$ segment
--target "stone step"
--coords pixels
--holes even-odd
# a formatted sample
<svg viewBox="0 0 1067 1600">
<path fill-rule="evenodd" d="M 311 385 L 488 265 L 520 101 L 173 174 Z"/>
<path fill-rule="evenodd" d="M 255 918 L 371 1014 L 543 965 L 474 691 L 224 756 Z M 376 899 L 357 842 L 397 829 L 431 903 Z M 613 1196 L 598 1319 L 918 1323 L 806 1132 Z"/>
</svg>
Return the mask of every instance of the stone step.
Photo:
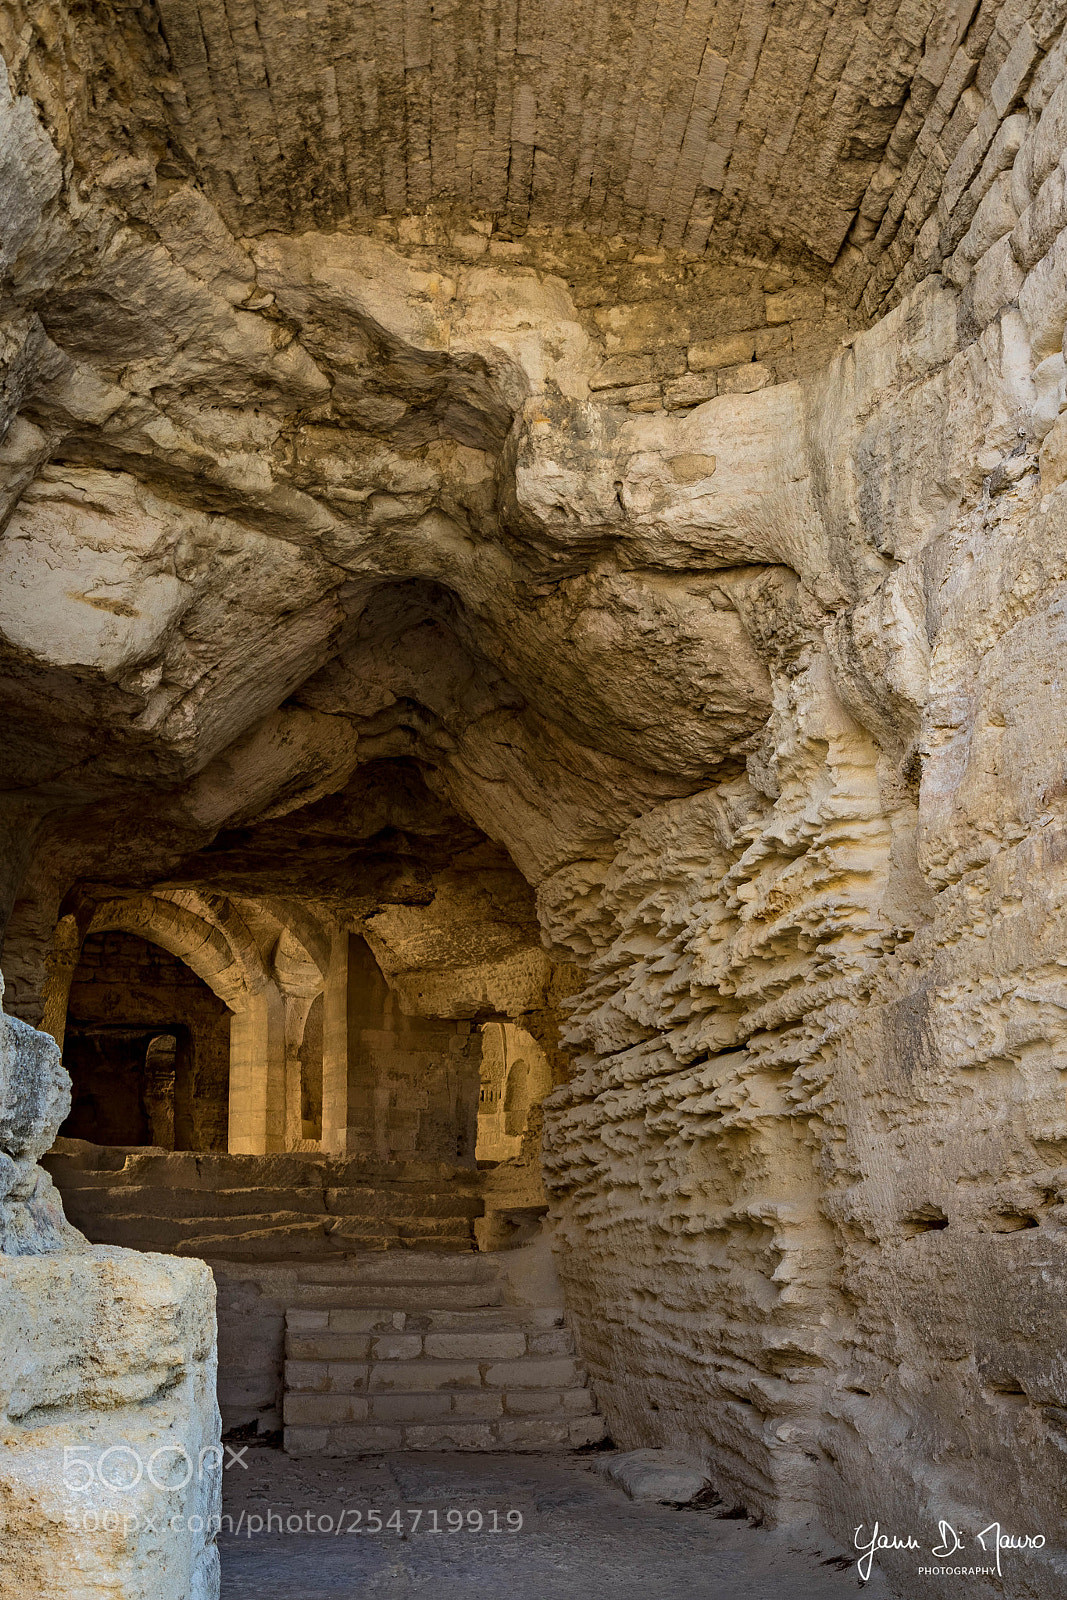
<svg viewBox="0 0 1067 1600">
<path fill-rule="evenodd" d="M 499 1286 L 499 1269 L 492 1256 L 478 1253 L 439 1257 L 423 1260 L 415 1256 L 401 1254 L 362 1261 L 356 1256 L 349 1257 L 343 1264 L 299 1264 L 296 1277 L 301 1284 L 335 1286 L 340 1289 L 377 1284 L 390 1287 L 441 1284 L 477 1284 Z"/>
<path fill-rule="evenodd" d="M 465 1240 L 472 1238 L 471 1219 L 463 1215 L 433 1216 L 419 1214 L 410 1217 L 380 1218 L 358 1216 L 327 1218 L 327 1225 L 330 1236 L 336 1240 L 347 1239 L 363 1233 L 373 1235 L 379 1231 L 391 1230 L 402 1240 L 414 1237 L 421 1238 Z"/>
<path fill-rule="evenodd" d="M 376 1217 L 381 1219 L 475 1217 L 482 1215 L 482 1201 L 473 1195 L 431 1192 L 414 1186 L 399 1190 L 369 1187 L 260 1189 L 242 1188 L 210 1190 L 165 1186 L 127 1185 L 87 1186 L 65 1182 L 63 1192 L 67 1214 L 91 1218 L 133 1214 L 184 1219 L 241 1216 L 261 1217 L 274 1213 L 299 1213 L 331 1217 Z"/>
<path fill-rule="evenodd" d="M 560 1307 L 504 1306 L 500 1265 L 493 1255 L 442 1256 L 434 1263 L 412 1253 L 404 1259 L 350 1261 L 327 1267 L 310 1262 L 299 1267 L 299 1290 L 286 1307 L 283 1419 L 285 1448 L 294 1455 L 345 1455 L 397 1450 L 565 1450 L 595 1443 L 604 1438 L 604 1426 Z"/>
<path fill-rule="evenodd" d="M 377 1189 L 351 1186 L 325 1189 L 326 1211 L 332 1215 L 385 1215 L 391 1217 L 416 1216 L 421 1217 L 480 1217 L 484 1211 L 484 1202 L 478 1194 L 429 1191 L 413 1185 L 409 1190 Z"/>
<path fill-rule="evenodd" d="M 454 1253 L 464 1248 L 474 1251 L 474 1241 L 468 1223 L 462 1222 L 443 1231 L 439 1219 L 427 1219 L 421 1224 L 416 1220 L 397 1225 L 369 1223 L 359 1231 L 324 1227 L 321 1223 L 307 1229 L 260 1229 L 237 1235 L 216 1234 L 191 1236 L 172 1247 L 175 1254 L 212 1260 L 252 1263 L 288 1263 L 298 1256 L 332 1260 L 345 1259 L 349 1251 L 430 1254 L 434 1252 Z M 356 1305 L 382 1292 L 369 1285 Z M 338 1291 L 327 1292 L 327 1299 L 335 1299 Z"/>
<path fill-rule="evenodd" d="M 409 1236 L 466 1238 L 470 1233 L 468 1220 L 464 1218 L 412 1218 L 399 1221 L 372 1217 L 344 1219 L 312 1217 L 297 1213 L 251 1213 L 228 1217 L 160 1217 L 148 1214 L 113 1213 L 96 1218 L 96 1231 L 108 1230 L 113 1237 L 103 1242 L 125 1243 L 141 1237 L 159 1241 L 158 1248 L 165 1248 L 165 1241 L 189 1241 L 191 1236 L 240 1239 L 251 1236 L 304 1238 L 318 1232 L 324 1236 L 397 1239 Z M 78 1225 L 77 1216 L 68 1211 L 68 1217 Z"/>
<path fill-rule="evenodd" d="M 325 1211 L 322 1191 L 309 1189 L 263 1190 L 245 1189 L 197 1190 L 168 1186 L 127 1185 L 100 1187 L 65 1182 L 63 1189 L 64 1204 L 68 1215 L 102 1217 L 132 1215 L 194 1219 L 283 1212 L 322 1215 Z"/>
<path fill-rule="evenodd" d="M 503 1291 L 498 1283 L 408 1284 L 354 1284 L 344 1288 L 314 1282 L 298 1285 L 296 1293 L 290 1295 L 290 1302 L 297 1306 L 314 1309 L 372 1309 L 383 1312 L 389 1311 L 410 1312 L 432 1311 L 436 1314 L 481 1308 L 493 1308 L 503 1305 Z M 421 1264 L 431 1257 L 415 1251 Z"/>
<path fill-rule="evenodd" d="M 276 1212 L 252 1211 L 220 1216 L 201 1216 L 161 1215 L 146 1211 L 107 1210 L 99 1212 L 94 1219 L 99 1226 L 120 1229 L 154 1229 L 162 1236 L 170 1232 L 175 1238 L 188 1236 L 191 1231 L 203 1232 L 207 1229 L 220 1235 L 236 1235 L 261 1227 L 304 1229 L 327 1226 L 329 1219 L 322 1215 L 309 1215 L 304 1212 L 280 1211 Z M 81 1215 L 77 1207 L 65 1208 L 71 1220 Z"/>
<path fill-rule="evenodd" d="M 594 1414 L 572 1418 L 562 1417 L 527 1418 L 506 1416 L 487 1421 L 440 1420 L 436 1422 L 393 1425 L 346 1423 L 323 1426 L 287 1425 L 284 1430 L 284 1449 L 291 1455 L 343 1456 L 401 1451 L 499 1451 L 520 1452 L 570 1450 L 601 1442 L 607 1432 L 602 1418 Z"/>
<path fill-rule="evenodd" d="M 415 1317 L 399 1313 L 403 1325 L 398 1327 L 395 1314 L 380 1312 L 377 1326 L 361 1311 L 323 1311 L 289 1310 L 286 1319 L 286 1352 L 293 1359 L 307 1359 L 312 1345 L 323 1353 L 310 1355 L 311 1360 L 411 1360 L 419 1358 L 492 1362 L 527 1356 L 546 1357 L 573 1357 L 575 1352 L 571 1331 L 563 1326 L 546 1328 L 520 1321 L 481 1323 L 461 1329 L 420 1328 Z"/>
<path fill-rule="evenodd" d="M 325 1219 L 290 1213 L 271 1220 L 270 1227 L 264 1228 L 264 1217 L 252 1215 L 228 1218 L 163 1218 L 145 1215 L 106 1214 L 93 1219 L 90 1229 L 73 1209 L 67 1212 L 68 1218 L 76 1225 L 91 1233 L 94 1242 L 120 1245 L 145 1250 L 197 1254 L 199 1250 L 191 1247 L 210 1237 L 221 1245 L 228 1241 L 237 1242 L 254 1234 L 290 1240 L 290 1255 L 304 1249 L 304 1243 L 319 1237 L 325 1241 L 327 1228 Z"/>
<path fill-rule="evenodd" d="M 571 1340 L 570 1332 L 565 1326 L 562 1308 L 517 1307 L 498 1305 L 461 1310 L 427 1309 L 406 1311 L 383 1306 L 349 1308 L 289 1308 L 288 1325 L 293 1332 L 330 1331 L 353 1333 L 417 1331 L 422 1333 L 443 1332 L 495 1332 L 517 1327 L 529 1333 L 559 1332 Z M 569 1346 L 567 1350 L 553 1353 L 571 1353 Z"/>
<path fill-rule="evenodd" d="M 183 1257 L 195 1257 L 209 1261 L 229 1261 L 263 1265 L 284 1262 L 298 1252 L 305 1256 L 334 1257 L 338 1252 L 338 1247 L 321 1228 L 318 1232 L 298 1236 L 292 1231 L 255 1230 L 238 1236 L 210 1235 L 191 1236 L 174 1246 L 174 1253 Z M 376 1248 L 384 1250 L 396 1242 L 387 1238 L 372 1239 L 364 1236 L 358 1240 L 361 1249 Z"/>
<path fill-rule="evenodd" d="M 572 1356 L 511 1355 L 507 1356 L 425 1357 L 406 1353 L 416 1340 L 405 1334 L 373 1336 L 329 1335 L 287 1335 L 285 1376 L 286 1390 L 346 1394 L 373 1392 L 418 1393 L 458 1389 L 559 1389 L 584 1387 L 587 1375 Z M 503 1348 L 504 1335 L 487 1336 L 499 1339 Z"/>
<path fill-rule="evenodd" d="M 384 1250 L 394 1245 L 454 1252 L 473 1247 L 469 1217 L 403 1219 L 310 1217 L 297 1213 L 274 1214 L 267 1219 L 261 1213 L 232 1217 L 167 1217 L 105 1213 L 87 1220 L 73 1207 L 67 1211 L 69 1219 L 97 1242 L 189 1256 L 217 1256 L 230 1259 L 283 1260 L 314 1251 L 328 1259 L 356 1251 Z"/>
<path fill-rule="evenodd" d="M 495 1421 L 505 1417 L 560 1421 L 593 1414 L 594 1404 L 590 1389 L 578 1387 L 559 1390 L 485 1392 L 481 1391 L 452 1391 L 366 1394 L 286 1392 L 283 1415 L 287 1426 L 333 1426 L 367 1422 L 377 1425 L 439 1424 L 445 1420 Z"/>
<path fill-rule="evenodd" d="M 244 1156 L 218 1152 L 172 1152 L 135 1147 L 97 1146 L 80 1141 L 61 1139 L 41 1161 L 63 1189 L 70 1183 L 88 1187 L 140 1186 L 185 1188 L 212 1192 L 220 1189 L 259 1186 L 276 1189 L 368 1186 L 377 1189 L 429 1188 L 438 1192 L 477 1194 L 480 1181 L 476 1168 L 429 1161 L 383 1162 L 371 1157 L 329 1157 L 305 1153 L 279 1153 L 263 1156 Z"/>
</svg>

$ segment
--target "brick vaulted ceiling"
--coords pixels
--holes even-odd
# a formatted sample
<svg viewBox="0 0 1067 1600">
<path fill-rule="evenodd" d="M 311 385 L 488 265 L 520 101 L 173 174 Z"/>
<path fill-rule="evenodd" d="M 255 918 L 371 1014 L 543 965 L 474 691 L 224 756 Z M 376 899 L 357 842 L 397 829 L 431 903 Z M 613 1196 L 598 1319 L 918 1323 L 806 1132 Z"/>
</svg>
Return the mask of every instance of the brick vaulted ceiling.
<svg viewBox="0 0 1067 1600">
<path fill-rule="evenodd" d="M 227 0 L 160 0 L 137 11 L 135 27 L 154 55 L 152 78 L 164 104 L 171 147 L 192 164 L 237 232 L 295 229 L 449 204 L 484 212 L 506 228 L 580 228 L 644 245 L 728 254 L 775 251 L 828 264 L 837 258 L 862 205 L 874 226 L 945 79 L 953 73 L 978 8 L 968 0 L 586 0 Z"/>
</svg>

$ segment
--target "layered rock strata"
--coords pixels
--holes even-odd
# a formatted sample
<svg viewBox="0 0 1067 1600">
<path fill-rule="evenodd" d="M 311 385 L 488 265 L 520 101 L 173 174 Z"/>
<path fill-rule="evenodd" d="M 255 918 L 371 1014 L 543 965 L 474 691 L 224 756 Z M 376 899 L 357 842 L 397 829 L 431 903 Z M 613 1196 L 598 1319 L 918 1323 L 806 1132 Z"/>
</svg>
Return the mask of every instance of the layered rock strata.
<svg viewBox="0 0 1067 1600">
<path fill-rule="evenodd" d="M 418 1015 L 539 1019 L 559 1079 L 557 1024 L 565 1012 L 574 1072 L 545 1101 L 545 1157 L 569 1306 L 612 1435 L 628 1448 L 686 1445 L 730 1499 L 772 1519 L 826 1517 L 847 1540 L 857 1524 L 1003 1527 L 1046 1537 L 1004 1580 L 1020 1600 L 1055 1587 L 1066 1396 L 1062 1346 L 1065 1172 L 1062 691 L 1059 670 L 1067 479 L 1063 16 L 1056 7 L 980 5 L 920 20 L 880 138 L 867 129 L 863 197 L 850 199 L 822 263 L 763 210 L 767 249 L 743 254 L 714 229 L 688 254 L 643 261 L 642 226 L 503 238 L 496 202 L 289 211 L 265 177 L 245 207 L 226 191 L 208 146 L 173 131 L 207 115 L 212 64 L 191 76 L 189 35 L 153 34 L 153 77 L 123 32 L 94 131 L 59 109 L 60 66 L 100 47 L 68 18 L 13 40 L 5 319 L 8 513 L 0 548 L 6 669 L 9 954 L 21 1012 L 39 1018 L 64 955 L 62 918 L 144 893 L 286 897 L 367 941 L 400 1004 Z M 933 1594 L 936 1582 L 889 1558 L 901 1594 Z"/>
</svg>

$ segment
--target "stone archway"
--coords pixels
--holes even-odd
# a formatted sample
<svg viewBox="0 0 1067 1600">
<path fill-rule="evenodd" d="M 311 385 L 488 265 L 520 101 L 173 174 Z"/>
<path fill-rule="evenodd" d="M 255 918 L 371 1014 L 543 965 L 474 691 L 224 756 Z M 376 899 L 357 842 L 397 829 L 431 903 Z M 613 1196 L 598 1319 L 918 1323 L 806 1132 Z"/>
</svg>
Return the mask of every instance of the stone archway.
<svg viewBox="0 0 1067 1600">
<path fill-rule="evenodd" d="M 480 1161 L 505 1161 L 520 1157 L 533 1114 L 553 1087 L 551 1066 L 540 1044 L 525 1028 L 513 1023 L 492 1022 L 482 1025 L 481 1087 L 477 1153 Z"/>
<path fill-rule="evenodd" d="M 226 1150 L 231 1011 L 190 967 L 157 943 L 115 928 L 87 935 L 69 989 L 64 1034 L 64 1063 L 73 1081 L 73 1105 L 60 1137 L 87 1140 L 103 1145 L 152 1145 L 171 1150 Z"/>
<path fill-rule="evenodd" d="M 318 958 L 310 955 L 298 936 L 269 913 L 252 906 L 244 911 L 224 896 L 184 888 L 81 904 L 79 917 L 68 914 L 57 925 L 44 1007 L 62 1041 L 79 957 L 110 933 L 136 937 L 174 957 L 223 1003 L 229 1018 L 229 1046 L 225 1086 L 226 1114 L 214 1120 L 227 1129 L 222 1148 L 250 1152 L 299 1147 L 300 1050 L 308 1009 L 323 991 L 327 975 L 329 938 L 311 916 L 297 912 L 297 920 Z M 245 915 L 261 923 L 258 943 Z M 204 1148 L 219 1148 L 216 1135 Z"/>
</svg>

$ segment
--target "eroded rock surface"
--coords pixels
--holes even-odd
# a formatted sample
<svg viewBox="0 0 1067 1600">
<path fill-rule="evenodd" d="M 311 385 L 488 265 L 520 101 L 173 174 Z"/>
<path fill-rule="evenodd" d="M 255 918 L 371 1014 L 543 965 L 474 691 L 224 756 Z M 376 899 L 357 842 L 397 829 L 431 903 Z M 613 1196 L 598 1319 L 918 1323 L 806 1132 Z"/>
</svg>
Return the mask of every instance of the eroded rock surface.
<svg viewBox="0 0 1067 1600">
<path fill-rule="evenodd" d="M 70 1087 L 55 1040 L 16 1018 L 7 1017 L 0 1009 L 0 1255 L 20 1256 L 86 1249 L 83 1237 L 65 1221 L 62 1205 L 47 1172 L 38 1165 L 39 1158 L 52 1146 L 57 1130 L 70 1108 Z M 3 997 L 3 983 L 0 977 L 0 1004 Z"/>
<path fill-rule="evenodd" d="M 0 1213 L 0 1517 L 3 1545 L 0 1592 L 5 1597 L 61 1592 L 78 1600 L 114 1595 L 210 1600 L 220 1592 L 215 1544 L 222 1466 L 216 1386 L 214 1283 L 205 1265 L 89 1244 L 65 1219 L 59 1196 L 36 1159 L 51 1146 L 71 1096 L 54 1039 L 0 1012 L 0 1138 L 8 1187 Z"/>
<path fill-rule="evenodd" d="M 234 44 L 177 2 L 114 30 L 96 113 L 62 90 L 105 59 L 98 23 L 35 6 L 10 34 L 3 327 L 3 598 L 9 981 L 20 1014 L 39 1021 L 90 927 L 199 928 L 198 959 L 236 994 L 264 990 L 255 946 L 222 926 L 235 900 L 258 928 L 278 900 L 364 939 L 409 1014 L 535 1019 L 558 1086 L 546 1100 L 544 1158 L 569 1303 L 612 1435 L 627 1448 L 684 1448 L 733 1502 L 772 1519 L 823 1517 L 846 1539 L 858 1523 L 1002 1525 L 1049 1540 L 1007 1576 L 1013 1596 L 1048 1594 L 1063 1520 L 1065 1196 L 1062 624 L 1067 488 L 1063 8 L 1007 4 L 931 12 L 856 27 L 856 55 L 820 55 L 804 93 L 743 24 L 727 82 L 768 83 L 760 159 L 802 196 L 789 218 L 744 170 L 755 89 L 721 143 L 701 132 L 703 211 L 686 211 L 686 130 L 621 211 L 569 210 L 515 99 L 510 138 L 530 153 L 531 188 L 439 184 L 416 113 L 427 60 L 418 35 L 363 133 L 324 114 L 302 149 L 333 153 L 330 183 L 295 159 L 300 107 L 327 87 L 266 95 L 255 52 L 279 48 L 276 17 Z M 648 149 L 660 79 L 652 75 L 633 148 Z M 932 1593 L 910 1564 L 889 1565 L 901 1593 Z M 296 971 L 295 946 L 278 944 L 277 971 Z M 477 138 L 450 170 L 476 172 Z M 405 104 L 403 139 L 379 136 Z M 599 149 L 590 170 L 627 175 Z"/>
</svg>

